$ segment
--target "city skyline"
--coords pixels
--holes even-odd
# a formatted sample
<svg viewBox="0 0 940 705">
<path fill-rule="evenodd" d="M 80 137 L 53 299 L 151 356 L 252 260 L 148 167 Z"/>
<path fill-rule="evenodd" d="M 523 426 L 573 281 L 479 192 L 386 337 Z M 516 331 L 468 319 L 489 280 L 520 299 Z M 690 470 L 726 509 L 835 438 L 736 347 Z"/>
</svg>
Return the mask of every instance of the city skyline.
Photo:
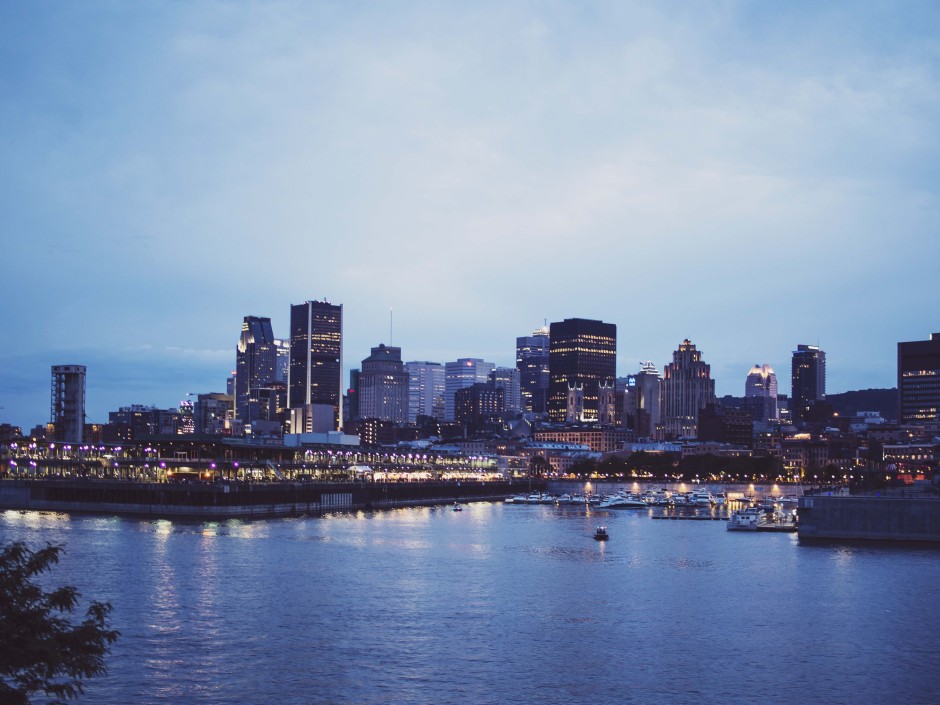
<svg viewBox="0 0 940 705">
<path fill-rule="evenodd" d="M 87 418 L 97 422 L 122 405 L 175 406 L 190 393 L 224 392 L 244 316 L 270 317 L 275 336 L 287 338 L 291 303 L 324 298 L 344 305 L 344 376 L 379 343 L 401 347 L 403 359 L 447 362 L 470 356 L 513 368 L 516 339 L 547 322 L 582 316 L 618 326 L 617 376 L 635 374 L 647 359 L 663 370 L 680 341 L 690 338 L 710 365 L 716 395 L 742 396 L 748 369 L 767 363 L 781 374 L 780 392 L 789 394 L 789 358 L 800 343 L 825 349 L 827 393 L 896 385 L 898 342 L 923 340 L 939 326 L 929 317 L 934 265 L 939 254 L 936 123 L 940 122 L 940 8 L 930 4 L 856 3 L 813 5 L 611 3 L 598 5 L 503 3 L 339 7 L 318 3 L 230 6 L 204 2 L 158 6 L 88 3 L 56 7 L 15 2 L 0 7 L 2 47 L 0 231 L 7 264 L 0 279 L 5 345 L 0 346 L 0 422 L 29 427 L 49 420 L 49 369 L 55 364 L 87 367 Z"/>
</svg>

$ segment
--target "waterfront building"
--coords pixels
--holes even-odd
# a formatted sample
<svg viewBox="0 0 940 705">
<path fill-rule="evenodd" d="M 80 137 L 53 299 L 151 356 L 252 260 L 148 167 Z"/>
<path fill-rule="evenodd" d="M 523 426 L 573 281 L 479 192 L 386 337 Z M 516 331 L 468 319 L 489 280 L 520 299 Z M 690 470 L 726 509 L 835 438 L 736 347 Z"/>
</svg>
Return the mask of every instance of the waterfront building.
<svg viewBox="0 0 940 705">
<path fill-rule="evenodd" d="M 552 442 L 583 445 L 589 447 L 592 451 L 607 453 L 621 450 L 624 444 L 631 439 L 632 434 L 625 429 L 609 426 L 595 426 L 556 428 L 544 428 L 534 429 L 532 437 L 535 442 Z"/>
<path fill-rule="evenodd" d="M 519 371 L 520 377 L 521 404 L 524 411 L 539 414 L 545 414 L 549 380 L 549 351 L 550 341 L 549 328 L 544 327 L 534 330 L 531 336 L 516 337 L 516 367 Z"/>
<path fill-rule="evenodd" d="M 290 355 L 288 389 L 288 403 L 291 413 L 291 433 L 321 433 L 337 430 L 342 414 L 342 305 L 334 305 L 326 301 L 309 301 L 291 306 L 290 325 Z"/>
<path fill-rule="evenodd" d="M 940 333 L 933 333 L 927 341 L 898 342 L 897 386 L 899 398 L 899 423 L 904 424 L 940 423 Z"/>
<path fill-rule="evenodd" d="M 193 423 L 196 434 L 220 434 L 230 427 L 234 397 L 228 394 L 216 393 L 198 394 L 193 410 L 194 419 Z"/>
<path fill-rule="evenodd" d="M 522 411 L 521 390 L 521 376 L 518 368 L 509 368 L 497 367 L 489 374 L 489 379 L 495 387 L 503 390 L 503 415 L 509 417 L 514 416 Z"/>
<path fill-rule="evenodd" d="M 461 358 L 456 361 L 445 363 L 445 389 L 444 393 L 445 405 L 445 420 L 450 421 L 455 420 L 455 414 L 454 397 L 457 390 L 479 383 L 484 383 L 488 381 L 489 375 L 495 368 L 495 364 L 476 358 Z"/>
<path fill-rule="evenodd" d="M 401 357 L 401 348 L 381 345 L 371 349 L 371 355 L 363 360 L 359 377 L 358 396 L 359 416 L 402 424 L 408 420 L 409 391 L 408 374 L 405 370 Z"/>
<path fill-rule="evenodd" d="M 622 425 L 642 438 L 652 438 L 661 422 L 661 387 L 662 381 L 658 371 L 652 361 L 642 363 L 639 373 L 627 377 L 623 400 Z"/>
<path fill-rule="evenodd" d="M 696 437 L 698 430 L 699 412 L 708 404 L 714 402 L 714 381 L 710 377 L 710 366 L 702 361 L 701 352 L 686 338 L 673 354 L 673 361 L 665 367 L 662 385 L 662 438 L 669 440 L 686 437 Z"/>
<path fill-rule="evenodd" d="M 777 400 L 777 378 L 771 366 L 766 364 L 760 366 L 755 364 L 748 373 L 745 383 L 745 394 L 744 399 L 745 407 L 750 413 L 755 422 L 777 421 L 778 417 Z"/>
<path fill-rule="evenodd" d="M 598 421 L 598 390 L 601 382 L 612 382 L 616 376 L 616 325 L 596 320 L 574 318 L 551 323 L 549 338 L 549 379 L 547 409 L 550 420 L 558 422 L 570 421 L 572 415 L 578 416 L 577 421 Z M 574 392 L 574 407 L 569 403 L 570 391 Z"/>
<path fill-rule="evenodd" d="M 150 436 L 183 434 L 189 424 L 184 422 L 183 413 L 178 409 L 160 409 L 154 406 L 134 404 L 129 406 L 121 407 L 116 411 L 108 412 L 108 424 L 111 428 L 106 429 L 105 436 L 108 440 L 130 441 Z"/>
<path fill-rule="evenodd" d="M 437 362 L 423 361 L 412 361 L 405 363 L 405 370 L 408 374 L 409 394 L 408 419 L 409 423 L 416 423 L 420 416 L 431 417 L 443 421 L 445 406 L 444 402 L 445 392 L 445 371 L 444 366 Z"/>
<path fill-rule="evenodd" d="M 57 365 L 51 367 L 51 402 L 50 421 L 54 427 L 54 437 L 56 441 L 68 443 L 82 443 L 85 419 L 86 367 L 82 365 Z"/>
<path fill-rule="evenodd" d="M 275 380 L 277 365 L 277 350 L 269 317 L 245 316 L 236 350 L 235 393 L 235 416 L 247 424 L 257 418 L 251 415 L 249 408 L 249 399 L 253 390 L 264 387 Z"/>
<path fill-rule="evenodd" d="M 825 400 L 825 353 L 818 346 L 806 345 L 797 345 L 797 350 L 792 353 L 792 365 L 790 413 L 794 423 L 799 423 L 808 419 L 813 406 L 817 403 Z"/>
</svg>

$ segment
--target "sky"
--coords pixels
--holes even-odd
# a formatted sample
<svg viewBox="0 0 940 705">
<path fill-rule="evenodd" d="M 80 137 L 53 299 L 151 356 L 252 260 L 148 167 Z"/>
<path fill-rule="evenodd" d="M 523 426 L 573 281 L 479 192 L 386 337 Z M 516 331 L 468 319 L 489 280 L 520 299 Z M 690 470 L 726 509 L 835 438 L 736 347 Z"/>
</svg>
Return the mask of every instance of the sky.
<svg viewBox="0 0 940 705">
<path fill-rule="evenodd" d="M 244 315 L 269 316 L 277 336 L 286 338 L 290 305 L 314 299 L 344 304 L 344 367 L 355 367 L 380 342 L 401 347 L 404 360 L 485 359 L 502 366 L 515 365 L 515 339 L 550 321 L 579 316 L 617 324 L 619 376 L 633 373 L 648 359 L 661 371 L 684 338 L 692 339 L 710 366 L 718 395 L 741 395 L 751 365 L 769 363 L 788 393 L 790 357 L 798 344 L 817 344 L 827 353 L 827 393 L 895 386 L 897 343 L 938 333 L 937 266 L 940 254 L 940 6 L 933 2 L 515 2 L 64 2 L 0 2 L 0 421 L 29 428 L 49 420 L 51 365 L 87 365 L 87 421 L 106 422 L 108 412 L 135 403 L 171 408 L 189 393 L 224 391 Z"/>
</svg>

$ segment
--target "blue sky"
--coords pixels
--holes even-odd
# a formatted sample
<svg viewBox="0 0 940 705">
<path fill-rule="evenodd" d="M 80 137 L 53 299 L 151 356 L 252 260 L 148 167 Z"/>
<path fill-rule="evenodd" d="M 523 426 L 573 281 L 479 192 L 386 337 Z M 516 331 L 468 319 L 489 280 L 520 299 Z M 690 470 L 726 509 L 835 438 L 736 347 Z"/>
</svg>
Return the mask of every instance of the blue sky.
<svg viewBox="0 0 940 705">
<path fill-rule="evenodd" d="M 938 183 L 940 173 L 940 5 L 935 3 L 593 2 L 212 3 L 24 2 L 0 3 L 0 297 L 4 332 L 0 355 L 0 420 L 28 427 L 48 420 L 50 365 L 88 365 L 88 418 L 105 422 L 108 411 L 134 402 L 172 407 L 189 392 L 224 391 L 243 315 L 270 316 L 277 335 L 286 335 L 290 303 L 323 298 L 345 305 L 345 366 L 352 367 L 389 336 L 389 309 L 394 309 L 394 342 L 408 359 L 447 361 L 469 355 L 514 365 L 514 341 L 547 319 L 598 318 L 618 325 L 618 374 L 633 373 L 644 359 L 662 369 L 681 340 L 689 336 L 712 367 L 718 394 L 741 394 L 749 366 L 769 362 L 789 391 L 789 358 L 798 343 L 818 343 L 827 353 L 828 392 L 895 385 L 896 343 L 937 333 Z"/>
</svg>

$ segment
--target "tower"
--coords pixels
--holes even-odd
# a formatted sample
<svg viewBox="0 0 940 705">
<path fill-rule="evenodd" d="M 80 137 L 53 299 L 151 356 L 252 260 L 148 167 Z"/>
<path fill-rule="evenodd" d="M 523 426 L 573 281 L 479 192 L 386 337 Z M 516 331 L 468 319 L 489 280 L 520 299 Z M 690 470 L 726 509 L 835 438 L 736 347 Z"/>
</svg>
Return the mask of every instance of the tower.
<svg viewBox="0 0 940 705">
<path fill-rule="evenodd" d="M 51 409 L 50 418 L 55 430 L 55 440 L 59 442 L 72 443 L 81 443 L 83 439 L 85 411 L 86 367 L 81 365 L 60 365 L 51 367 Z"/>
<path fill-rule="evenodd" d="M 549 346 L 550 340 L 548 328 L 544 327 L 533 331 L 531 336 L 516 337 L 516 366 L 520 374 L 520 389 L 522 400 L 522 406 L 524 411 L 540 414 L 545 413 L 547 393 L 549 381 Z"/>
<path fill-rule="evenodd" d="M 714 381 L 710 377 L 710 366 L 702 361 L 701 352 L 686 338 L 673 354 L 673 361 L 666 366 L 662 383 L 662 415 L 663 433 L 666 438 L 695 437 L 697 433 L 699 412 L 708 404 L 714 402 Z"/>
<path fill-rule="evenodd" d="M 932 333 L 928 341 L 898 342 L 898 359 L 897 378 L 899 401 L 899 422 L 905 424 L 940 423 L 940 333 Z"/>
<path fill-rule="evenodd" d="M 234 394 L 235 398 L 235 411 L 236 417 L 247 423 L 256 420 L 253 416 L 257 416 L 257 404 L 253 414 L 250 410 L 250 400 L 252 393 L 276 380 L 277 370 L 277 349 L 272 330 L 270 317 L 245 316 L 243 321 L 241 333 L 236 350 L 236 365 Z"/>
<path fill-rule="evenodd" d="M 583 408 L 580 414 L 583 421 L 596 421 L 598 417 L 598 390 L 601 382 L 612 382 L 616 376 L 616 325 L 596 320 L 574 318 L 551 323 L 549 338 L 549 379 L 547 409 L 550 420 L 558 422 L 566 421 L 569 414 L 569 389 L 580 387 L 583 400 Z"/>
<path fill-rule="evenodd" d="M 405 423 L 408 416 L 409 390 L 408 376 L 401 358 L 401 348 L 381 345 L 371 349 L 371 355 L 362 361 L 358 385 L 359 416 L 397 423 Z"/>
<path fill-rule="evenodd" d="M 825 399 L 825 352 L 816 346 L 808 345 L 798 345 L 792 356 L 791 399 L 790 406 L 793 422 L 798 423 L 806 419 L 813 405 L 817 402 Z"/>
<path fill-rule="evenodd" d="M 777 396 L 777 379 L 774 371 L 770 365 L 766 364 L 760 366 L 755 364 L 748 373 L 745 383 L 745 390 L 744 401 L 745 407 L 751 414 L 753 421 L 758 422 L 774 421 L 778 419 Z"/>
<path fill-rule="evenodd" d="M 408 421 L 412 423 L 416 422 L 419 416 L 433 417 L 440 420 L 444 418 L 445 370 L 439 362 L 421 361 L 412 361 L 405 363 L 405 369 L 409 376 L 408 380 L 409 388 L 409 400 Z"/>
<path fill-rule="evenodd" d="M 495 368 L 495 364 L 474 358 L 461 358 L 456 361 L 445 363 L 445 420 L 450 421 L 455 420 L 455 412 L 454 399 L 456 390 L 471 386 L 476 383 L 484 383 L 488 381 L 489 375 Z"/>
<path fill-rule="evenodd" d="M 321 432 L 337 430 L 342 416 L 342 305 L 334 305 L 325 301 L 309 301 L 291 306 L 290 325 L 290 358 L 288 374 L 288 406 L 291 410 L 292 432 Z"/>
</svg>

